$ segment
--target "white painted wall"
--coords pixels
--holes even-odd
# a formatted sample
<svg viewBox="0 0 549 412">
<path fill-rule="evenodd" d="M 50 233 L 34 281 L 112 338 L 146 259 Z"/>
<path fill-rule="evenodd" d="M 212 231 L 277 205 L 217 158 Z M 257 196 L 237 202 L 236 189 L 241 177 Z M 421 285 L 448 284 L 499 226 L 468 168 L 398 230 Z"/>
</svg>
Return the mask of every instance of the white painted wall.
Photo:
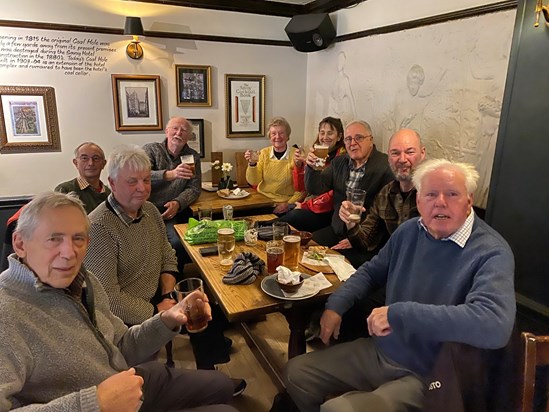
<svg viewBox="0 0 549 412">
<path fill-rule="evenodd" d="M 42 70 L 16 69 L 0 69 L 0 85 L 19 85 L 54 86 L 56 91 L 62 144 L 62 153 L 16 154 L 0 154 L 0 197 L 30 194 L 49 188 L 76 175 L 71 162 L 73 148 L 83 140 L 96 140 L 107 152 L 119 143 L 134 143 L 139 145 L 163 138 L 163 133 L 119 133 L 114 130 L 110 74 L 160 74 L 162 81 L 164 120 L 174 115 L 205 119 L 206 151 L 225 151 L 229 156 L 235 151 L 266 146 L 267 138 L 227 139 L 225 135 L 224 73 L 266 74 L 266 120 L 275 115 L 287 116 L 293 128 L 292 141 L 301 142 L 313 139 L 315 124 L 321 114 L 314 96 L 317 90 L 329 88 L 337 72 L 337 54 L 342 50 L 358 50 L 370 40 L 362 39 L 341 43 L 321 52 L 302 54 L 289 47 L 261 46 L 163 39 L 148 37 L 143 39 L 145 59 L 135 62 L 127 58 L 123 52 L 128 40 L 124 36 L 94 35 L 97 39 L 110 42 L 117 50 L 110 59 L 108 72 L 92 74 L 86 77 L 65 76 L 61 73 Z M 122 28 L 126 15 L 141 15 L 145 30 L 180 32 L 280 40 L 288 40 L 283 30 L 288 18 L 187 8 L 117 0 L 57 0 L 53 3 L 40 0 L 0 0 L 2 19 Z M 436 2 L 429 0 L 369 0 L 357 6 L 332 14 L 339 35 L 491 3 L 496 1 L 463 0 Z M 212 66 L 213 104 L 212 108 L 177 108 L 175 101 L 175 83 L 174 64 L 199 64 Z M 350 65 L 360 77 L 361 67 L 370 65 L 376 54 L 356 53 L 357 59 Z M 0 34 L 40 34 L 40 30 L 28 30 L 0 27 Z M 397 54 L 377 63 L 378 67 L 384 67 L 400 58 Z M 357 96 L 367 91 L 358 81 L 356 91 Z M 59 32 L 60 36 L 82 36 L 76 33 Z M 358 107 L 358 115 L 366 108 Z"/>
</svg>

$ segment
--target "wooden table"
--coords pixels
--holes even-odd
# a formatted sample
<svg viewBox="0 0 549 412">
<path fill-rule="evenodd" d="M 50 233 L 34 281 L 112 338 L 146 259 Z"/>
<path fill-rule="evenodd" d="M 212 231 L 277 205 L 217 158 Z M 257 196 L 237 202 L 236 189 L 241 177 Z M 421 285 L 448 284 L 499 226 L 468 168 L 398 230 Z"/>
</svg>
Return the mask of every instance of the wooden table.
<svg viewBox="0 0 549 412">
<path fill-rule="evenodd" d="M 320 304 L 334 291 L 340 286 L 340 282 L 336 275 L 327 273 L 326 278 L 332 283 L 332 287 L 322 290 L 315 296 L 308 299 L 293 301 L 280 300 L 269 296 L 261 290 L 261 276 L 251 285 L 230 285 L 223 283 L 222 279 L 228 268 L 220 266 L 218 255 L 204 257 L 199 253 L 199 249 L 213 244 L 191 245 L 184 240 L 184 235 L 187 229 L 187 224 L 174 225 L 184 246 L 192 260 L 198 267 L 213 297 L 219 304 L 229 321 L 234 322 L 240 322 L 241 330 L 252 350 L 279 389 L 284 388 L 281 376 L 284 365 L 274 355 L 268 344 L 254 335 L 245 322 L 257 316 L 275 312 L 282 312 L 288 321 L 290 332 L 290 338 L 288 344 L 288 358 L 306 352 L 306 345 L 304 333 L 309 317 L 304 315 L 310 314 L 312 306 Z M 266 261 L 265 241 L 259 240 L 256 246 L 252 247 L 245 245 L 243 241 L 236 242 L 235 254 L 246 251 L 250 251 Z M 261 221 L 274 219 L 275 215 L 258 215 L 250 218 Z M 312 275 L 316 273 L 300 265 L 299 270 L 304 273 Z"/>
<path fill-rule="evenodd" d="M 197 201 L 190 205 L 190 207 L 194 214 L 198 213 L 199 208 L 204 207 L 210 207 L 213 213 L 221 213 L 223 206 L 228 204 L 232 205 L 234 211 L 256 209 L 271 207 L 275 206 L 274 202 L 270 199 L 262 194 L 251 188 L 244 189 L 251 195 L 240 199 L 226 199 L 221 197 L 215 192 L 210 192 L 203 189 Z"/>
</svg>

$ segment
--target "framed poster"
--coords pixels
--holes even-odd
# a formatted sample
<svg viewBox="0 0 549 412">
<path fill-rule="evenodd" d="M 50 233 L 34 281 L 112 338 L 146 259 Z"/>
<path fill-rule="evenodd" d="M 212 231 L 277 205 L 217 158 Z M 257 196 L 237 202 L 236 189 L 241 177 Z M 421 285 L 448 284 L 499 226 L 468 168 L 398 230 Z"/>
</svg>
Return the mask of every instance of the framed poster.
<svg viewBox="0 0 549 412">
<path fill-rule="evenodd" d="M 265 75 L 247 75 L 225 74 L 225 81 L 226 107 L 226 119 L 227 137 L 257 137 L 265 135 L 264 127 L 265 105 Z"/>
<path fill-rule="evenodd" d="M 177 106 L 181 107 L 192 106 L 211 106 L 211 66 L 183 65 L 175 65 L 176 75 Z"/>
<path fill-rule="evenodd" d="M 0 86 L 0 153 L 23 153 L 61 151 L 61 149 L 54 87 L 16 86 Z"/>
<path fill-rule="evenodd" d="M 201 158 L 205 157 L 204 127 L 204 119 L 186 119 L 192 124 L 193 128 L 191 135 L 191 137 L 187 143 L 189 147 L 193 149 L 199 153 Z"/>
<path fill-rule="evenodd" d="M 111 74 L 113 95 L 115 126 L 116 131 L 154 131 L 163 129 L 162 118 L 160 86 L 160 76 L 154 75 L 129 75 Z"/>
</svg>

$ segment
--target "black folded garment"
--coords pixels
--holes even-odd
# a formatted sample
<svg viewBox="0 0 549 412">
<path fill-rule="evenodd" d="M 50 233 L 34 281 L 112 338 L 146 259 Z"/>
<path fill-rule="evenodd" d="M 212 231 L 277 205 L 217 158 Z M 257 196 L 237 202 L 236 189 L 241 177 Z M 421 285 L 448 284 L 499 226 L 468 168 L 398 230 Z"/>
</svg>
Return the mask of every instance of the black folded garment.
<svg viewBox="0 0 549 412">
<path fill-rule="evenodd" d="M 257 231 L 258 231 L 258 238 L 261 240 L 268 241 L 273 239 L 273 233 L 272 226 L 268 226 L 264 227 L 259 227 Z"/>
</svg>

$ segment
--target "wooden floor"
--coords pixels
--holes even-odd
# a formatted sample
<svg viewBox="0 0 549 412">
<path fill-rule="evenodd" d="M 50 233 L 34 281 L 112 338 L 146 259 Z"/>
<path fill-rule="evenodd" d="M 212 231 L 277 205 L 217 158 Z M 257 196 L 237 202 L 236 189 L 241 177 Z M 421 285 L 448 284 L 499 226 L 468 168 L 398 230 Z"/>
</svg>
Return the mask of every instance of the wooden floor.
<svg viewBox="0 0 549 412">
<path fill-rule="evenodd" d="M 219 365 L 218 370 L 232 377 L 245 378 L 248 384 L 246 391 L 240 396 L 234 399 L 233 406 L 241 412 L 268 412 L 272 405 L 273 399 L 277 392 L 276 388 L 269 377 L 263 370 L 238 330 L 234 327 L 226 331 L 225 335 L 233 340 L 231 356 L 231 361 L 226 364 Z M 289 334 L 287 322 L 282 315 L 277 313 L 268 315 L 266 319 L 252 324 L 251 329 L 260 336 L 264 337 L 273 349 L 276 355 L 285 361 L 287 357 L 287 345 Z M 173 356 L 176 367 L 180 368 L 195 369 L 194 359 L 190 343 L 187 335 L 180 335 L 175 338 L 173 345 Z M 160 360 L 165 362 L 165 354 L 162 350 Z"/>
</svg>

